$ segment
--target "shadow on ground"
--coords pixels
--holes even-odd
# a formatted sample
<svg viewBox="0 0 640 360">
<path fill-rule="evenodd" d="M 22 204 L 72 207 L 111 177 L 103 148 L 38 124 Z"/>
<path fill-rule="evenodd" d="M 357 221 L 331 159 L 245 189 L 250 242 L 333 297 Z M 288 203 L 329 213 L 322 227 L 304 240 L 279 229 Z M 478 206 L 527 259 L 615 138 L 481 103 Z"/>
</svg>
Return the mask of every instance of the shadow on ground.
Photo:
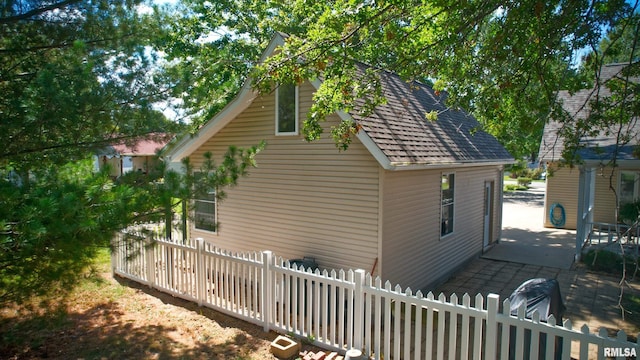
<svg viewBox="0 0 640 360">
<path fill-rule="evenodd" d="M 511 192 L 504 192 L 503 199 L 504 203 L 520 204 L 529 206 L 542 207 L 544 206 L 544 191 L 513 191 Z"/>
<path fill-rule="evenodd" d="M 570 269 L 574 261 L 575 247 L 574 242 L 575 234 L 570 231 L 545 230 L 522 229 L 509 227 L 502 230 L 502 240 L 490 250 L 482 255 L 483 258 L 497 260 L 507 261 L 540 266 L 552 267 L 562 269 Z"/>
<path fill-rule="evenodd" d="M 138 299 L 124 303 L 117 301 L 98 302 L 88 307 L 75 311 L 67 309 L 65 304 L 59 304 L 57 309 L 48 309 L 37 314 L 0 320 L 0 359 L 150 359 L 274 359 L 268 351 L 269 343 L 278 335 L 274 332 L 266 333 L 260 327 L 219 313 L 207 308 L 199 307 L 193 303 L 176 298 L 124 279 L 116 278 L 120 285 L 134 289 L 132 296 Z"/>
</svg>

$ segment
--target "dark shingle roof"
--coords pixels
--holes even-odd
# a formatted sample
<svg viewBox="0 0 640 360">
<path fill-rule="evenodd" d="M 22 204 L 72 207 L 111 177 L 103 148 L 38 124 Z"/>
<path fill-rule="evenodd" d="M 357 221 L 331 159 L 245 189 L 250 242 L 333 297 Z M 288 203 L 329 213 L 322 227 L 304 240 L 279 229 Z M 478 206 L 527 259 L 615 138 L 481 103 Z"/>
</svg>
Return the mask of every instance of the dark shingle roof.
<svg viewBox="0 0 640 360">
<path fill-rule="evenodd" d="M 620 127 L 616 126 L 603 131 L 596 136 L 585 136 L 579 141 L 582 147 L 577 153 L 579 158 L 585 160 L 596 160 L 607 161 L 612 159 L 616 150 L 617 134 Z M 563 108 L 572 118 L 583 119 L 589 115 L 589 103 L 591 99 L 610 95 L 609 89 L 605 86 L 601 86 L 590 89 L 581 90 L 572 95 L 566 91 L 558 92 L 558 98 L 562 103 Z M 552 119 L 545 126 L 538 157 L 542 161 L 556 161 L 561 159 L 564 148 L 564 141 L 557 135 L 562 128 L 563 124 Z M 632 153 L 634 146 L 640 142 L 640 122 L 635 118 L 630 123 L 623 126 L 622 133 L 630 135 L 631 140 L 627 146 L 618 147 L 618 160 L 636 160 Z M 601 68 L 599 80 L 603 83 L 615 77 L 620 76 L 621 72 L 628 64 L 608 64 Z M 632 77 L 631 81 L 639 81 Z"/>
<path fill-rule="evenodd" d="M 382 72 L 380 76 L 383 94 L 388 103 L 376 107 L 370 115 L 363 117 L 356 114 L 363 107 L 364 100 L 358 103 L 352 115 L 366 133 L 389 159 L 393 164 L 424 164 L 432 165 L 486 162 L 510 162 L 513 158 L 494 137 L 480 129 L 480 125 L 474 117 L 464 111 L 447 108 L 444 104 L 444 95 L 437 95 L 433 89 L 426 85 L 416 82 L 408 83 L 396 75 L 388 72 Z M 427 120 L 426 113 L 436 110 L 439 114 L 436 121 Z"/>
</svg>

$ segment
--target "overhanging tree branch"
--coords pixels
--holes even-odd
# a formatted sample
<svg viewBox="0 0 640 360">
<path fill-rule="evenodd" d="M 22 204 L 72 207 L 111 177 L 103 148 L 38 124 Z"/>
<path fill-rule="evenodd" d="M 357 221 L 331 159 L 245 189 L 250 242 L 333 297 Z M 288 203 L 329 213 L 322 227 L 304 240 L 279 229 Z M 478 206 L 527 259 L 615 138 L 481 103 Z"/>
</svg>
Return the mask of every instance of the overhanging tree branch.
<svg viewBox="0 0 640 360">
<path fill-rule="evenodd" d="M 27 20 L 35 16 L 40 15 L 51 10 L 60 9 L 76 3 L 79 3 L 83 0 L 67 0 L 55 3 L 46 6 L 40 7 L 24 13 L 8 17 L 0 18 L 0 25 L 14 23 L 22 21 Z"/>
<path fill-rule="evenodd" d="M 49 50 L 54 50 L 73 47 L 75 42 L 73 41 L 64 42 L 53 44 L 22 48 L 18 48 L 0 49 L 0 55 L 4 54 L 19 53 L 23 53 L 36 51 Z M 107 38 L 92 40 L 81 40 L 86 45 L 92 45 L 104 43 L 108 43 L 117 40 L 121 40 L 131 36 L 131 33 L 115 38 Z"/>
<path fill-rule="evenodd" d="M 0 154 L 0 159 L 36 153 L 69 148 L 83 148 L 88 149 L 108 145 L 138 138 L 143 136 L 150 135 L 150 133 L 143 133 L 143 134 L 120 136 L 103 139 L 92 141 L 76 142 L 72 142 L 32 148 L 27 148 L 16 151 L 7 152 Z"/>
</svg>

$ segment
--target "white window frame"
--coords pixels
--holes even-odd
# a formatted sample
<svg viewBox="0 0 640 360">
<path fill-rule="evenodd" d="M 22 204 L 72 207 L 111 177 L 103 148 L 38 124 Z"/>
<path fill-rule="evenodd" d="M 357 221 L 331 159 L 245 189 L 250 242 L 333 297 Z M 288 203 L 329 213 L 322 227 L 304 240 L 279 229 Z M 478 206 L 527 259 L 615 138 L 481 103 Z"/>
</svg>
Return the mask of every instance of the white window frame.
<svg viewBox="0 0 640 360">
<path fill-rule="evenodd" d="M 456 174 L 453 172 L 441 173 L 439 186 L 441 195 L 440 198 L 440 237 L 444 238 L 449 236 L 455 232 L 455 213 L 456 205 L 455 207 L 456 179 Z M 449 178 L 452 177 L 453 183 L 452 195 L 451 202 L 446 204 L 444 202 L 444 192 L 442 184 L 445 177 Z M 445 207 L 451 206 L 451 215 L 449 218 L 453 223 L 450 225 L 445 225 L 444 212 Z M 450 226 L 450 231 L 445 233 L 445 227 L 449 228 Z"/>
<path fill-rule="evenodd" d="M 623 175 L 633 175 L 634 179 L 634 186 L 633 193 L 631 201 L 635 201 L 636 199 L 640 198 L 640 172 L 632 170 L 619 170 L 618 181 L 619 200 L 621 206 L 629 201 L 623 200 L 621 192 L 622 192 L 622 181 Z"/>
<path fill-rule="evenodd" d="M 211 196 L 212 194 L 213 199 L 207 198 L 193 198 L 194 204 L 194 209 L 193 207 L 194 215 L 193 221 L 194 229 L 198 231 L 203 231 L 213 233 L 217 233 L 218 213 L 218 206 L 217 208 L 218 203 L 216 198 L 216 194 L 215 190 L 211 190 L 206 194 Z M 214 230 L 207 228 L 202 228 L 198 227 L 198 213 L 197 208 L 198 202 L 203 203 L 209 204 L 213 204 L 214 211 L 213 218 Z"/>
<path fill-rule="evenodd" d="M 279 131 L 280 113 L 279 114 L 280 87 L 281 85 L 276 88 L 275 95 L 275 134 L 278 136 L 291 136 L 298 135 L 299 131 L 299 87 L 295 84 L 295 93 L 294 97 L 295 105 L 295 115 L 294 113 L 295 118 L 294 123 L 295 121 L 295 127 L 294 131 L 290 132 L 283 132 Z"/>
</svg>

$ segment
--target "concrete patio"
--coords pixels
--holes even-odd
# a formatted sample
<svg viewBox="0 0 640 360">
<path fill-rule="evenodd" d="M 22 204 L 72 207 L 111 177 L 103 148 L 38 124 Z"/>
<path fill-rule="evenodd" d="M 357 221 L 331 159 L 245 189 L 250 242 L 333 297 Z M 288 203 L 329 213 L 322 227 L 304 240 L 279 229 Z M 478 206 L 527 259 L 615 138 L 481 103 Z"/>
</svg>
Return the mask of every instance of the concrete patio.
<svg viewBox="0 0 640 360">
<path fill-rule="evenodd" d="M 605 326 L 611 335 L 621 329 L 635 338 L 640 330 L 640 323 L 627 320 L 628 316 L 623 319 L 622 312 L 618 305 L 618 300 L 622 289 L 625 293 L 640 296 L 640 286 L 637 280 L 626 283 L 621 289 L 620 277 L 591 271 L 583 263 L 573 263 L 575 251 L 575 231 L 542 228 L 544 189 L 540 183 L 530 191 L 505 194 L 503 230 L 503 240 L 479 258 L 475 260 L 437 289 L 436 294 L 442 292 L 448 297 L 453 293 L 474 295 L 478 293 L 485 295 L 492 293 L 498 294 L 504 301 L 523 282 L 532 278 L 553 278 L 558 280 L 564 301 L 567 308 L 563 318 L 570 319 L 575 330 L 587 323 L 592 333 Z"/>
<path fill-rule="evenodd" d="M 544 266 L 565 269 L 570 269 L 575 257 L 575 243 L 576 231 L 543 227 L 544 213 L 544 183 L 534 182 L 531 186 L 530 190 L 505 193 L 504 197 L 502 237 L 499 243 L 483 255 L 484 258 L 498 260 L 506 260 L 519 263 Z"/>
</svg>

